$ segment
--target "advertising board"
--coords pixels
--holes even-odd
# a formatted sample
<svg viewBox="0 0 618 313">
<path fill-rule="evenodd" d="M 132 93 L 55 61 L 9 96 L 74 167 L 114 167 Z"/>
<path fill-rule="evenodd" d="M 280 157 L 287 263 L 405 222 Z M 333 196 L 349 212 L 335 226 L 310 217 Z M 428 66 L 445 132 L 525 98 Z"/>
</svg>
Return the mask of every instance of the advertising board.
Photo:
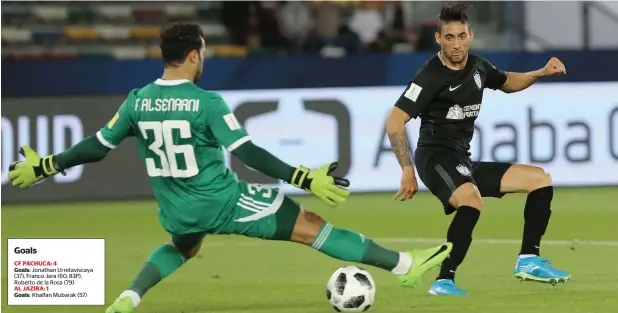
<svg viewBox="0 0 618 313">
<path fill-rule="evenodd" d="M 515 162 L 540 166 L 550 173 L 556 186 L 618 185 L 618 83 L 553 83 L 536 85 L 523 92 L 507 95 L 499 91 L 486 90 L 471 147 L 472 160 Z M 341 165 L 337 173 L 350 179 L 352 192 L 392 191 L 398 189 L 401 171 L 391 151 L 384 125 L 386 117 L 404 87 L 344 88 L 231 91 L 221 93 L 256 143 L 290 164 L 314 167 L 337 159 Z M 109 159 L 99 164 L 78 167 L 67 172 L 67 176 L 58 176 L 37 186 L 38 193 L 17 191 L 7 185 L 6 168 L 17 156 L 16 150 L 20 144 L 30 144 L 42 154 L 59 152 L 84 137 L 92 134 L 108 121 L 125 97 L 18 98 L 3 100 L 2 121 L 2 202 L 62 200 L 82 200 L 148 197 L 152 194 L 144 168 L 130 139 L 109 155 Z M 228 157 L 229 165 L 241 178 L 254 182 L 277 185 L 277 181 L 246 167 L 232 157 Z M 406 127 L 413 150 L 418 138 L 419 120 L 411 120 Z M 280 184 L 288 194 L 302 192 L 287 184 Z M 420 189 L 425 188 L 419 180 Z"/>
<path fill-rule="evenodd" d="M 499 91 L 486 90 L 471 146 L 472 160 L 526 163 L 543 167 L 551 174 L 555 185 L 561 186 L 609 185 L 618 184 L 618 83 L 601 83 L 579 84 L 562 83 L 558 84 L 540 84 L 520 93 L 506 95 Z M 404 87 L 380 88 L 321 89 L 229 92 L 222 94 L 257 143 L 291 164 L 301 164 L 312 167 L 338 159 L 344 167 L 340 174 L 349 177 L 352 191 L 384 191 L 398 188 L 401 170 L 391 151 L 384 125 L 385 119 Z M 406 126 L 413 150 L 418 138 L 419 120 L 411 120 Z M 263 182 L 275 182 L 257 174 L 252 174 Z M 283 185 L 290 193 L 294 187 Z M 231 163 L 237 170 L 241 166 Z"/>
</svg>

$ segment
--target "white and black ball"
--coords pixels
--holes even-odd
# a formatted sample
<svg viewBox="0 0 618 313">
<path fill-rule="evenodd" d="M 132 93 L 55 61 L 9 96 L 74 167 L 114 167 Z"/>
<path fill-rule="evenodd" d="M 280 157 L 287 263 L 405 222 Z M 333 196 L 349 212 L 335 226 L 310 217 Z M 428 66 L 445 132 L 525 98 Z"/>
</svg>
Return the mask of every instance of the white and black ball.
<svg viewBox="0 0 618 313">
<path fill-rule="evenodd" d="M 346 266 L 336 270 L 330 278 L 327 284 L 327 298 L 337 312 L 362 312 L 368 310 L 374 302 L 376 291 L 376 286 L 373 278 L 370 273 L 363 269 L 356 266 Z"/>
</svg>

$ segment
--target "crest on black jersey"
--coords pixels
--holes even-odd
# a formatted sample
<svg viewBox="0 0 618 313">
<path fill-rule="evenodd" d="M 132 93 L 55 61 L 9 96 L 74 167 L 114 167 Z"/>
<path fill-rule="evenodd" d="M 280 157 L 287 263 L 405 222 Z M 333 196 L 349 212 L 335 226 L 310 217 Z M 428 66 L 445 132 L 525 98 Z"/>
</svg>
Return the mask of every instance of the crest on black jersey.
<svg viewBox="0 0 618 313">
<path fill-rule="evenodd" d="M 475 71 L 473 75 L 474 80 L 479 90 L 482 89 L 482 83 L 480 73 L 477 71 Z"/>
</svg>

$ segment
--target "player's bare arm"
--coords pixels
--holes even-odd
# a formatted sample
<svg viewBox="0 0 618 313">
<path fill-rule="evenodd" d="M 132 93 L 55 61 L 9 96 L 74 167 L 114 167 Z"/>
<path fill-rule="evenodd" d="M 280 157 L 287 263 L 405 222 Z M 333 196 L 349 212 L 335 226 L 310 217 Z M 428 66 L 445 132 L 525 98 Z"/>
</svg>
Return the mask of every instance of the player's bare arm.
<svg viewBox="0 0 618 313">
<path fill-rule="evenodd" d="M 431 100 L 438 91 L 431 76 L 425 70 L 421 70 L 414 77 L 397 101 L 387 119 L 386 124 L 386 128 L 393 151 L 402 169 L 402 175 L 400 189 L 393 198 L 396 200 L 404 201 L 413 197 L 418 190 L 414 167 L 411 160 L 409 142 L 405 129 L 405 124 L 412 118 L 418 117 L 423 110 L 428 106 Z"/>
<path fill-rule="evenodd" d="M 566 74 L 566 69 L 564 64 L 559 59 L 554 57 L 546 64 L 544 68 L 526 73 L 507 72 L 507 79 L 501 90 L 506 93 L 512 93 L 524 90 L 529 87 L 543 77 L 562 75 Z"/>
<path fill-rule="evenodd" d="M 394 197 L 394 199 L 404 201 L 408 199 L 411 199 L 418 190 L 418 185 L 416 179 L 413 165 L 411 160 L 409 142 L 404 125 L 410 120 L 410 116 L 404 111 L 397 107 L 394 107 L 386 121 L 386 127 L 392 150 L 396 157 L 403 171 L 400 189 Z"/>
<path fill-rule="evenodd" d="M 407 166 L 412 165 L 406 132 L 405 129 L 405 125 L 410 118 L 408 114 L 402 110 L 394 106 L 386 121 L 386 127 L 391 145 L 393 151 L 402 169 Z"/>
</svg>

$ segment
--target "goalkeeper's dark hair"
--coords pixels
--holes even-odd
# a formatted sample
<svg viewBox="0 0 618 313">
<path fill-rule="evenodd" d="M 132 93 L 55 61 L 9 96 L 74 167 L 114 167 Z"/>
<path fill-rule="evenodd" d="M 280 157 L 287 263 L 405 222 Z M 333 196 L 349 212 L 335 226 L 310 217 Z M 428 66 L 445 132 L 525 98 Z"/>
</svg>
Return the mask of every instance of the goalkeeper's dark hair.
<svg viewBox="0 0 618 313">
<path fill-rule="evenodd" d="M 438 16 L 439 21 L 438 30 L 439 33 L 444 25 L 450 22 L 460 22 L 466 24 L 468 24 L 469 17 L 467 12 L 472 6 L 471 4 L 463 3 L 445 3 L 440 12 Z"/>
<path fill-rule="evenodd" d="M 199 25 L 195 24 L 175 23 L 165 28 L 160 35 L 160 46 L 163 60 L 166 66 L 175 66 L 184 62 L 190 52 L 195 50 L 199 53 L 202 46 L 202 38 L 204 38 L 204 34 Z"/>
</svg>

